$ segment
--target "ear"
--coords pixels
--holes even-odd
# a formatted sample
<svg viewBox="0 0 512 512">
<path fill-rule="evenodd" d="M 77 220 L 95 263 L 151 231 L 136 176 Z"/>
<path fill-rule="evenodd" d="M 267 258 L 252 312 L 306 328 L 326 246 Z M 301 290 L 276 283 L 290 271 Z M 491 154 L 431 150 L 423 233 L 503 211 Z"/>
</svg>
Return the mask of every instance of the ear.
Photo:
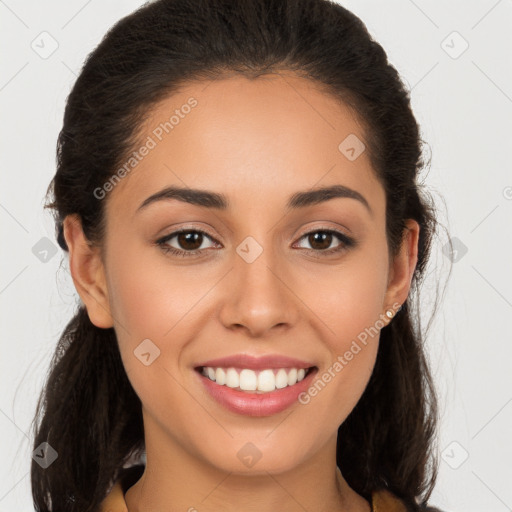
<svg viewBox="0 0 512 512">
<path fill-rule="evenodd" d="M 69 263 L 71 275 L 76 289 L 85 305 L 91 322 L 96 326 L 102 328 L 108 328 L 113 326 L 113 320 L 111 315 L 105 276 L 104 266 L 101 257 L 100 248 L 92 245 L 86 238 L 83 232 L 80 217 L 74 214 L 66 216 L 63 222 L 63 232 L 69 251 Z"/>
<path fill-rule="evenodd" d="M 388 310 L 390 307 L 396 313 L 395 309 L 406 301 L 410 288 L 414 271 L 416 267 L 418 255 L 418 245 L 420 226 L 415 220 L 407 218 L 405 231 L 400 249 L 394 260 L 390 265 L 390 270 L 387 289 L 384 304 Z"/>
</svg>

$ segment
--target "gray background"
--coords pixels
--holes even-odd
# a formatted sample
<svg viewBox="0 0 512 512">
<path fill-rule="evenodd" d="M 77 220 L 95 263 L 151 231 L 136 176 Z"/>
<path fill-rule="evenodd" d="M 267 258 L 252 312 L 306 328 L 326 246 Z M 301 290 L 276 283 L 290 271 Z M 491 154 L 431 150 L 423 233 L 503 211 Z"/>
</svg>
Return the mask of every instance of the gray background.
<svg viewBox="0 0 512 512">
<path fill-rule="evenodd" d="M 512 129 L 511 0 L 466 1 L 354 0 L 341 3 L 362 18 L 412 91 L 412 102 L 432 163 L 422 177 L 438 203 L 440 219 L 446 229 L 434 248 L 429 274 L 422 293 L 424 326 L 428 323 L 437 283 L 442 291 L 452 261 L 452 273 L 426 341 L 441 401 L 439 478 L 431 503 L 449 512 L 502 512 L 512 510 L 512 435 L 512 341 L 508 324 L 512 311 L 512 271 L 511 260 L 512 176 L 510 151 Z M 61 124 L 65 99 L 85 58 L 113 23 L 142 4 L 139 0 L 0 1 L 1 79 L 0 224 L 2 232 L 0 278 L 1 379 L 0 414 L 1 461 L 0 470 L 0 512 L 32 510 L 29 471 L 32 449 L 29 426 L 56 341 L 72 313 L 77 298 L 61 251 L 55 248 L 52 218 L 42 210 L 45 192 L 55 170 L 55 143 Z M 451 236 L 457 254 L 447 254 L 444 244 Z"/>
</svg>

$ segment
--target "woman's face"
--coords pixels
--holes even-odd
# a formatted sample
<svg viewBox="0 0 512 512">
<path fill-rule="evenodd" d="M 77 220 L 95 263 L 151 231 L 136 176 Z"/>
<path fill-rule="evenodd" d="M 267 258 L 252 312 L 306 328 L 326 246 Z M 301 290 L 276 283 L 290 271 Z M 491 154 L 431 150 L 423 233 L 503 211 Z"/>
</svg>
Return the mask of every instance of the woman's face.
<svg viewBox="0 0 512 512">
<path fill-rule="evenodd" d="M 242 77 L 190 84 L 157 105 L 141 131 L 140 143 L 118 179 L 106 185 L 106 227 L 102 278 L 97 281 L 105 293 L 105 304 L 100 308 L 101 296 L 84 295 L 92 321 L 101 326 L 114 325 L 127 375 L 143 403 L 147 456 L 195 459 L 230 472 L 281 472 L 321 455 L 332 460 L 338 428 L 360 399 L 374 367 L 384 313 L 405 302 L 414 265 L 417 230 L 413 224 L 411 243 L 394 265 L 389 261 L 385 229 L 385 195 L 370 166 L 362 128 L 348 109 L 306 80 L 291 74 L 249 80 Z M 317 368 L 298 383 L 273 392 L 287 397 L 272 402 L 271 394 L 238 391 L 210 380 L 196 368 L 207 361 L 237 355 L 290 357 Z M 266 361 L 258 372 L 244 371 L 243 386 L 274 384 L 269 372 L 282 368 L 279 387 L 292 381 L 300 363 Z M 170 187 L 203 191 L 200 205 L 196 194 L 159 194 Z M 336 186 L 354 191 L 349 194 L 330 193 L 311 195 L 317 189 Z M 218 365 L 227 373 L 232 363 Z M 190 234 L 172 236 L 180 228 Z M 236 373 L 251 365 L 241 362 Z M 220 402 L 209 390 L 220 393 Z"/>
</svg>

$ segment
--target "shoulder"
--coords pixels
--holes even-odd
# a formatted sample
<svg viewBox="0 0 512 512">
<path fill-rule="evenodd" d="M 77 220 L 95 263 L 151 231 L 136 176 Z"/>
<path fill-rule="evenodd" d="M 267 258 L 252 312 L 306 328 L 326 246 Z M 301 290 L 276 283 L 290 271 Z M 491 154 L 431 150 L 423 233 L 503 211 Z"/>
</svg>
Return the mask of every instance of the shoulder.
<svg viewBox="0 0 512 512">
<path fill-rule="evenodd" d="M 124 495 L 128 488 L 135 484 L 143 474 L 145 467 L 144 465 L 138 465 L 128 468 L 123 468 L 119 473 L 118 477 L 108 493 L 101 503 L 98 512 L 128 512 L 125 500 Z"/>
<path fill-rule="evenodd" d="M 404 502 L 395 495 L 386 489 L 380 489 L 373 492 L 372 495 L 372 512 L 409 512 Z"/>
<path fill-rule="evenodd" d="M 418 506 L 414 507 L 408 506 L 405 502 L 390 491 L 386 489 L 380 489 L 372 493 L 372 512 L 444 512 L 437 508 L 430 506 L 426 506 L 422 507 Z"/>
</svg>

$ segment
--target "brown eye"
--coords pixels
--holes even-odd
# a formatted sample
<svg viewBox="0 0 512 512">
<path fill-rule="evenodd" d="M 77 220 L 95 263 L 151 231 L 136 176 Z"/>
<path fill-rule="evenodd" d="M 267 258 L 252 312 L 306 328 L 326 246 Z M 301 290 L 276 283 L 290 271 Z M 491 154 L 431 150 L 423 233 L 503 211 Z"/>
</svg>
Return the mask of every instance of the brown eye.
<svg viewBox="0 0 512 512">
<path fill-rule="evenodd" d="M 329 248 L 332 242 L 333 237 L 332 233 L 324 231 L 318 231 L 308 235 L 308 241 L 314 250 L 315 249 L 320 250 L 324 250 Z"/>
<path fill-rule="evenodd" d="M 207 239 L 214 241 L 214 239 L 204 231 L 195 229 L 182 229 L 166 236 L 157 241 L 156 244 L 161 247 L 164 252 L 170 253 L 179 256 L 193 256 L 200 253 L 206 248 L 202 246 L 206 238 Z"/>
<path fill-rule="evenodd" d="M 176 234 L 176 239 L 180 248 L 187 250 L 195 250 L 199 249 L 202 243 L 203 234 L 198 232 L 188 231 L 190 232 L 183 232 L 177 235 Z"/>
<path fill-rule="evenodd" d="M 316 231 L 312 231 L 302 236 L 299 240 L 306 240 L 311 248 L 304 247 L 305 250 L 319 256 L 329 255 L 334 253 L 338 253 L 356 246 L 356 241 L 340 232 L 329 229 L 317 229 Z M 330 247 L 337 238 L 338 242 L 334 247 Z"/>
</svg>

